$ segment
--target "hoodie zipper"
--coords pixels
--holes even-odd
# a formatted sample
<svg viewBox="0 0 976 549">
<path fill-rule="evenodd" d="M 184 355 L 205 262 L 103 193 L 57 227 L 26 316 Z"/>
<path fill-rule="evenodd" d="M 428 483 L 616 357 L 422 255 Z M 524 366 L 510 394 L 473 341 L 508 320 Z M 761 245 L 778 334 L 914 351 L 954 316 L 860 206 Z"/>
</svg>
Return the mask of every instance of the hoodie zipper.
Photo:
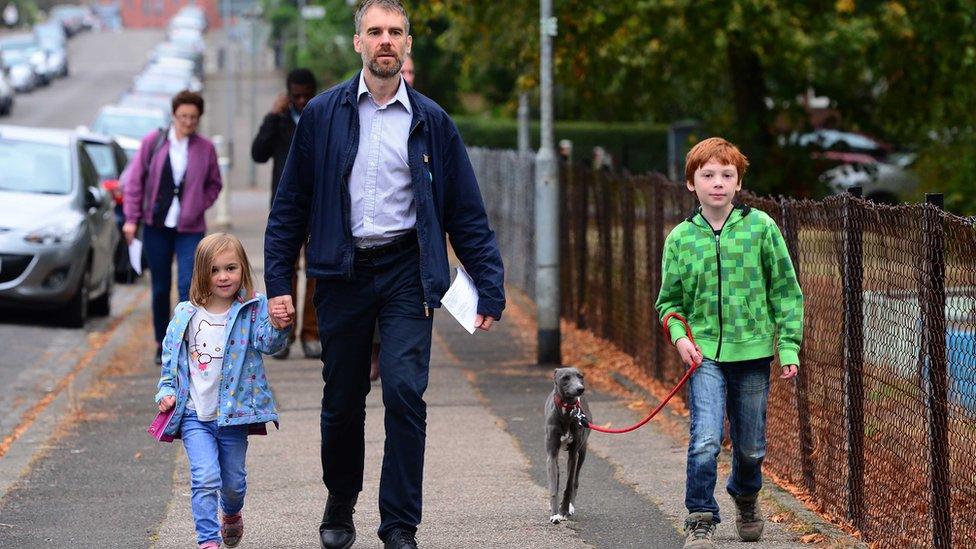
<svg viewBox="0 0 976 549">
<path fill-rule="evenodd" d="M 699 214 L 713 232 L 715 241 L 716 262 L 718 281 L 718 322 L 719 326 L 718 335 L 718 344 L 715 358 L 716 362 L 721 362 L 721 355 L 723 328 L 723 316 L 722 311 L 723 307 L 722 290 L 722 273 L 720 236 L 734 211 L 734 207 L 729 213 L 719 230 L 715 231 L 703 214 Z"/>
</svg>

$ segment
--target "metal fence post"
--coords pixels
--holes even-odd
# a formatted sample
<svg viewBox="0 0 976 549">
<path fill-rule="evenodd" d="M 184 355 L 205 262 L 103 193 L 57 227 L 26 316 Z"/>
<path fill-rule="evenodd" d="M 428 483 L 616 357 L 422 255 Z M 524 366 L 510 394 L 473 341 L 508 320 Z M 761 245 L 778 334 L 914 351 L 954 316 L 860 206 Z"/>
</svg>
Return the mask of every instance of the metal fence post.
<svg viewBox="0 0 976 549">
<path fill-rule="evenodd" d="M 223 186 L 216 202 L 216 214 L 215 225 L 221 230 L 227 231 L 231 226 L 229 211 L 229 198 L 232 185 L 229 179 L 230 161 L 228 153 L 229 143 L 225 142 L 224 137 L 220 135 L 213 135 L 212 140 L 215 148 L 218 154 L 218 165 Z"/>
<path fill-rule="evenodd" d="M 812 457 L 814 449 L 813 440 L 810 422 L 808 390 L 809 384 L 808 370 L 805 366 L 805 354 L 801 345 L 800 354 L 800 368 L 796 376 L 795 392 L 799 433 L 801 469 L 805 488 L 812 496 L 816 491 L 815 472 Z M 801 267 L 799 249 L 799 229 L 795 214 L 788 200 L 784 198 L 780 200 L 784 238 L 793 263 L 795 272 L 799 280 L 801 273 Z"/>
<path fill-rule="evenodd" d="M 600 231 L 600 242 L 602 261 L 602 301 L 600 325 L 601 329 L 600 335 L 609 340 L 613 340 L 613 326 L 612 317 L 614 309 L 613 288 L 613 275 L 614 271 L 612 238 L 613 228 L 613 208 L 612 185 L 603 172 L 596 172 L 595 183 L 595 188 L 600 197 L 598 215 Z"/>
<path fill-rule="evenodd" d="M 940 549 L 952 547 L 952 531 L 948 425 L 948 386 L 946 336 L 945 245 L 945 232 L 942 214 L 943 194 L 926 194 L 926 206 L 924 210 L 924 232 L 926 271 L 927 276 L 922 288 L 924 329 L 927 343 L 926 355 L 928 359 L 928 395 L 930 447 L 931 501 L 933 521 L 933 547 Z"/>
<path fill-rule="evenodd" d="M 844 261 L 843 265 L 844 321 L 844 370 L 846 374 L 845 397 L 847 412 L 848 460 L 848 518 L 859 531 L 864 527 L 864 509 L 863 486 L 864 468 L 863 349 L 863 255 L 861 226 L 857 216 L 863 209 L 857 202 L 861 195 L 861 187 L 853 187 L 845 198 L 844 219 Z"/>
<path fill-rule="evenodd" d="M 590 217 L 588 196 L 589 182 L 592 175 L 582 171 L 574 180 L 578 187 L 578 196 L 577 200 L 578 208 L 576 223 L 578 222 L 575 258 L 577 262 L 576 271 L 576 324 L 581 329 L 588 329 L 587 313 L 590 309 L 587 306 L 588 272 L 588 222 Z M 576 172 L 571 165 L 567 169 L 568 173 Z"/>
<path fill-rule="evenodd" d="M 654 178 L 652 182 L 652 214 L 648 222 L 650 226 L 651 261 L 650 270 L 652 274 L 652 290 L 651 309 L 654 313 L 656 319 L 656 294 L 660 289 L 663 280 L 662 267 L 664 236 L 664 185 L 668 182 L 662 178 Z M 660 381 L 664 379 L 664 346 L 669 343 L 655 321 L 653 354 L 654 358 L 653 371 L 654 378 Z"/>
<path fill-rule="evenodd" d="M 644 325 L 645 319 L 638 319 L 636 314 L 637 308 L 635 300 L 636 294 L 636 275 L 635 208 L 636 204 L 634 182 L 628 179 L 622 182 L 620 195 L 621 213 L 623 260 L 622 287 L 624 300 L 623 305 L 623 314 L 625 329 L 622 335 L 625 351 L 629 354 L 634 355 L 636 350 L 636 331 L 635 327 Z"/>
</svg>

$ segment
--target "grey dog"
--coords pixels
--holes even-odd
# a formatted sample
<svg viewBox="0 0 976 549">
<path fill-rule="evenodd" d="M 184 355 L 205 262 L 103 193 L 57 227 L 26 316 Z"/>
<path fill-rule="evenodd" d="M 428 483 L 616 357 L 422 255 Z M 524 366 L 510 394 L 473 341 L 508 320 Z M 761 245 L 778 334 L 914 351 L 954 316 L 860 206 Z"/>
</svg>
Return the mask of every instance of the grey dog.
<svg viewBox="0 0 976 549">
<path fill-rule="evenodd" d="M 545 404 L 546 440 L 548 479 L 550 499 L 550 523 L 555 524 L 566 519 L 575 513 L 575 502 L 579 481 L 579 472 L 585 459 L 589 429 L 584 428 L 577 418 L 581 412 L 588 420 L 592 420 L 588 406 L 582 395 L 585 389 L 583 374 L 577 368 L 559 368 L 554 371 L 554 387 Z M 559 452 L 564 449 L 568 452 L 566 486 L 561 503 L 557 507 L 559 484 Z"/>
</svg>

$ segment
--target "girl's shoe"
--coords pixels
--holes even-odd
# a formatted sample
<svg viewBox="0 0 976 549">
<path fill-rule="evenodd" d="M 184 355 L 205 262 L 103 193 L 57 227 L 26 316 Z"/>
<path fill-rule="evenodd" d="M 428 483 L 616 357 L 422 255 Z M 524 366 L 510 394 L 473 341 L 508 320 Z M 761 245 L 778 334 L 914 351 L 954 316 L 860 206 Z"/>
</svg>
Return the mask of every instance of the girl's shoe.
<svg viewBox="0 0 976 549">
<path fill-rule="evenodd" d="M 225 546 L 229 548 L 234 548 L 239 544 L 243 535 L 244 525 L 242 515 L 239 513 L 235 515 L 224 515 L 222 519 L 221 528 L 221 535 Z"/>
<path fill-rule="evenodd" d="M 210 541 L 199 544 L 198 549 L 220 549 L 220 543 L 215 541 Z"/>
</svg>

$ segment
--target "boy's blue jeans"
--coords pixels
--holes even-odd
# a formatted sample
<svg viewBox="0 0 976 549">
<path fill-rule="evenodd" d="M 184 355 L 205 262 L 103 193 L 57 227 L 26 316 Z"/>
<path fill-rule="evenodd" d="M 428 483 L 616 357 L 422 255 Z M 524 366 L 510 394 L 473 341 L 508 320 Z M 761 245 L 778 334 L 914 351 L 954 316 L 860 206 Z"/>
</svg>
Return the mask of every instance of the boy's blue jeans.
<svg viewBox="0 0 976 549">
<path fill-rule="evenodd" d="M 218 427 L 216 421 L 198 421 L 195 411 L 187 409 L 181 421 L 181 435 L 189 463 L 191 476 L 191 510 L 194 518 L 198 544 L 210 541 L 222 542 L 218 518 L 218 501 L 225 515 L 237 514 L 242 510 L 246 488 L 246 475 L 245 460 L 248 443 L 248 425 Z"/>
<path fill-rule="evenodd" d="M 766 415 L 772 357 L 738 362 L 716 362 L 706 358 L 689 380 L 690 423 L 690 438 L 688 451 L 685 505 L 689 513 L 711 512 L 716 523 L 720 522 L 719 508 L 714 493 L 717 477 L 717 457 L 721 449 L 725 414 L 728 413 L 733 451 L 732 473 L 727 484 L 727 491 L 733 496 L 750 495 L 758 492 L 762 485 L 761 467 L 766 453 Z"/>
</svg>

